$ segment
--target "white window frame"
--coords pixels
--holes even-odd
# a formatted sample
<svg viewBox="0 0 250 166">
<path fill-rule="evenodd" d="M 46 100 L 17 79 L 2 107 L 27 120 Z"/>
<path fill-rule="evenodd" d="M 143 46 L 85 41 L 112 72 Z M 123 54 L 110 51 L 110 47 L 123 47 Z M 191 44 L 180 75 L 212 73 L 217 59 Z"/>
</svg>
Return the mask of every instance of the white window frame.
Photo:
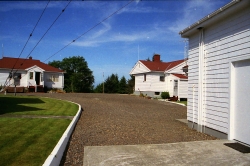
<svg viewBox="0 0 250 166">
<path fill-rule="evenodd" d="M 29 79 L 32 80 L 34 79 L 34 72 L 29 72 Z M 32 79 L 31 77 L 32 75 Z"/>
<path fill-rule="evenodd" d="M 159 80 L 161 81 L 159 82 L 165 82 L 165 76 L 160 76 Z"/>
<path fill-rule="evenodd" d="M 52 74 L 50 75 L 49 76 L 48 81 L 53 82 L 59 82 L 59 75 L 57 74 Z"/>
</svg>

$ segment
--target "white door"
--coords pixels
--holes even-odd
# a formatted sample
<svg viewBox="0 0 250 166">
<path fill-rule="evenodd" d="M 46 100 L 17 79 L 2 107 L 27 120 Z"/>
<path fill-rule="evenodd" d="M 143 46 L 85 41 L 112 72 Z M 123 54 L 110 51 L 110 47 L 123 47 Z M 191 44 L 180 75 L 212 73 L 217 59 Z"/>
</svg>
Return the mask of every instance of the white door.
<svg viewBox="0 0 250 166">
<path fill-rule="evenodd" d="M 234 64 L 234 72 L 235 70 L 234 78 L 235 83 L 233 89 L 234 87 L 234 92 L 235 96 L 234 97 L 235 101 L 234 110 L 234 139 L 250 145 L 250 102 L 249 98 L 250 94 L 250 60 L 246 60 L 242 61 L 236 62 Z"/>
<path fill-rule="evenodd" d="M 178 96 L 178 80 L 174 80 L 174 91 L 173 96 Z"/>
</svg>

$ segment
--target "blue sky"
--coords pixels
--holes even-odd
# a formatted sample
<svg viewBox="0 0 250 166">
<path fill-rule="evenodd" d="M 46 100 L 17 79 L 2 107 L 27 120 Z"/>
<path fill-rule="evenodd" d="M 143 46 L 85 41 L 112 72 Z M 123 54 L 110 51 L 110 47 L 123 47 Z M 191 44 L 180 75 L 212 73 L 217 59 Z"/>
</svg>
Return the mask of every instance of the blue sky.
<svg viewBox="0 0 250 166">
<path fill-rule="evenodd" d="M 95 78 L 95 86 L 103 81 L 103 72 L 105 78 L 113 73 L 120 77 L 124 76 L 130 78 L 129 73 L 135 64 L 139 59 L 144 60 L 152 57 L 154 53 L 160 54 L 163 61 L 170 61 L 182 59 L 184 58 L 185 43 L 178 33 L 186 27 L 229 2 L 231 0 L 171 0 L 151 1 L 147 0 L 141 1 L 134 1 L 114 15 L 101 23 L 99 23 L 103 20 L 129 2 L 125 0 L 119 1 L 73 1 L 69 3 L 68 1 L 51 1 L 45 11 L 33 34 L 20 57 L 25 58 L 30 54 L 34 59 L 38 59 L 43 62 L 47 63 L 54 60 L 61 60 L 66 57 L 75 56 L 83 56 L 88 63 L 89 68 L 92 70 Z M 1 54 L 10 57 L 18 57 L 47 3 L 46 1 L 0 1 L 0 34 Z M 31 53 L 31 51 L 68 3 L 69 5 L 37 46 Z M 71 42 L 83 34 L 84 35 L 66 48 L 56 54 L 55 53 Z M 98 23 L 100 24 L 86 34 L 85 33 Z M 50 56 L 53 56 L 46 61 Z"/>
</svg>

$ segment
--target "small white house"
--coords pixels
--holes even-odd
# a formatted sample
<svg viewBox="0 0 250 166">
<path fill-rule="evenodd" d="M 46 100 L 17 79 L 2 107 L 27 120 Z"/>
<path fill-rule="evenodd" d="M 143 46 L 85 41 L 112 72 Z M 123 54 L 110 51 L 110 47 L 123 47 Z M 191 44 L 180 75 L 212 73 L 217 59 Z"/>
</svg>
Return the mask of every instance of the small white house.
<svg viewBox="0 0 250 166">
<path fill-rule="evenodd" d="M 187 77 L 185 73 L 183 72 L 182 68 L 187 65 L 185 60 L 180 60 L 169 62 L 163 62 L 160 60 L 160 56 L 159 54 L 155 54 L 152 61 L 143 60 L 139 60 L 135 65 L 129 74 L 135 76 L 135 85 L 134 94 L 138 95 L 141 93 L 148 96 L 153 97 L 160 97 L 162 91 L 163 92 L 169 92 L 171 97 L 172 96 L 178 96 L 179 100 L 181 98 L 187 98 Z"/>
<path fill-rule="evenodd" d="M 250 145 L 250 103 L 248 97 L 250 93 L 250 0 L 234 0 L 188 27 L 180 32 L 181 37 L 189 39 L 188 68 L 188 105 L 187 118 L 189 127 L 193 127 L 199 131 L 213 135 L 217 137 L 232 140 L 237 140 L 243 143 Z"/>
<path fill-rule="evenodd" d="M 26 87 L 30 89 L 32 91 L 42 91 L 45 86 L 48 88 L 52 88 L 63 89 L 64 85 L 64 71 L 61 70 L 41 62 L 39 60 L 35 60 L 30 57 L 29 59 L 15 58 L 7 57 L 3 57 L 0 61 L 0 85 L 3 86 L 14 87 L 15 85 L 20 88 L 21 87 Z"/>
</svg>

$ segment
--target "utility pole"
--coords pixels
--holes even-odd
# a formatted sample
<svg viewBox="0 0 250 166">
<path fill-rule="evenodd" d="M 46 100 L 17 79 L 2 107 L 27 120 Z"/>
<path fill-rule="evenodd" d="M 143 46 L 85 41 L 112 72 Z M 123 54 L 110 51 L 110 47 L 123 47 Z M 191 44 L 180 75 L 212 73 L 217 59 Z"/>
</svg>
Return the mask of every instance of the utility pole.
<svg viewBox="0 0 250 166">
<path fill-rule="evenodd" d="M 104 71 L 103 73 L 103 95 L 104 93 Z"/>
</svg>

